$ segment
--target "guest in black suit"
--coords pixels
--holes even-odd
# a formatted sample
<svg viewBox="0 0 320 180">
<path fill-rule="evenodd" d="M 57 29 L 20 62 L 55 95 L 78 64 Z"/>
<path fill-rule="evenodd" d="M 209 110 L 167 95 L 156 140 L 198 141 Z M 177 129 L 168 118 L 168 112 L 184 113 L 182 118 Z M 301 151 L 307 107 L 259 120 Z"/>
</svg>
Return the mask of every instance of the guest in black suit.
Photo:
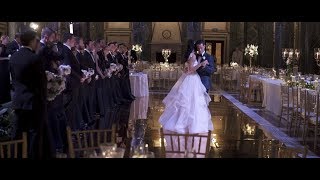
<svg viewBox="0 0 320 180">
<path fill-rule="evenodd" d="M 11 89 L 10 84 L 10 79 L 9 62 L 8 55 L 6 52 L 6 48 L 9 41 L 9 37 L 5 35 L 1 37 L 0 50 L 0 104 L 2 104 L 10 101 L 11 100 L 10 89 Z"/>
<path fill-rule="evenodd" d="M 91 122 L 90 124 L 93 124 L 94 119 L 95 121 L 95 115 L 97 111 L 96 108 L 96 95 L 95 84 L 96 78 L 95 80 L 96 75 L 98 75 L 96 68 L 95 60 L 93 52 L 95 50 L 94 41 L 93 41 L 89 39 L 84 42 L 84 47 L 85 47 L 81 64 L 83 64 L 84 68 L 88 71 L 90 70 L 88 69 L 93 69 L 95 73 L 96 74 L 92 75 L 90 81 L 88 81 L 87 86 L 87 94 L 85 100 L 86 104 L 88 108 L 89 113 Z"/>
<path fill-rule="evenodd" d="M 120 84 L 122 92 L 122 96 L 126 99 L 130 101 L 136 100 L 134 99 L 136 98 L 132 95 L 131 90 L 129 75 L 129 68 L 128 56 L 126 55 L 128 51 L 128 47 L 123 43 L 122 43 L 118 45 L 119 49 L 119 52 L 118 57 L 119 63 L 123 65 L 123 68 L 121 72 L 121 84 Z"/>
<path fill-rule="evenodd" d="M 66 152 L 67 143 L 66 130 L 66 126 L 67 120 L 63 104 L 63 95 L 61 94 L 55 97 L 55 99 L 51 101 L 47 101 L 47 105 L 48 115 L 49 126 L 53 134 L 54 148 L 56 152 Z M 58 75 L 59 73 L 58 67 L 59 67 L 61 60 L 59 54 L 54 50 L 55 32 L 51 29 L 47 27 L 42 29 L 40 42 L 41 48 L 39 52 L 39 56 L 41 60 L 45 65 L 45 70 L 53 73 Z"/>
<path fill-rule="evenodd" d="M 36 32 L 29 30 L 21 34 L 21 42 L 23 46 L 20 50 L 12 55 L 10 60 L 10 64 L 14 88 L 13 105 L 17 119 L 16 124 L 17 127 L 16 132 L 16 138 L 21 138 L 22 132 L 28 132 L 28 157 L 33 158 L 49 158 L 54 156 L 54 153 L 52 149 L 50 134 L 46 114 L 46 77 L 43 63 L 37 55 L 33 52 L 36 48 Z"/>
<path fill-rule="evenodd" d="M 63 64 L 68 65 L 71 67 L 71 73 L 67 78 L 67 82 L 66 89 L 64 95 L 64 101 L 65 107 L 68 123 L 71 129 L 74 130 L 79 130 L 84 123 L 83 120 L 78 118 L 78 115 L 82 113 L 80 113 L 78 97 L 79 97 L 79 90 L 80 86 L 85 80 L 81 71 L 80 64 L 76 57 L 73 53 L 71 49 L 72 48 L 74 48 L 75 42 L 75 38 L 72 34 L 68 33 L 64 33 L 63 39 L 64 45 L 62 50 L 63 56 Z"/>
<path fill-rule="evenodd" d="M 15 39 L 11 42 L 9 43 L 6 50 L 8 55 L 12 55 L 19 50 L 21 45 L 19 44 L 21 44 L 20 39 L 20 33 L 18 33 L 15 35 Z"/>
<path fill-rule="evenodd" d="M 90 83 L 91 79 L 91 77 L 84 77 L 86 78 L 84 82 L 82 83 L 81 84 L 79 90 L 79 96 L 78 98 L 80 111 L 81 113 L 79 117 L 78 118 L 83 120 L 84 123 L 82 128 L 85 129 L 89 128 L 88 127 L 88 123 L 92 121 L 89 112 L 89 108 L 86 103 L 86 100 L 89 95 L 88 88 L 88 83 Z M 80 69 L 83 70 L 88 70 L 88 68 L 83 59 L 84 58 L 83 54 L 84 52 L 84 45 L 83 38 L 79 37 L 76 37 L 75 48 L 74 52 L 76 57 L 80 64 Z"/>
</svg>

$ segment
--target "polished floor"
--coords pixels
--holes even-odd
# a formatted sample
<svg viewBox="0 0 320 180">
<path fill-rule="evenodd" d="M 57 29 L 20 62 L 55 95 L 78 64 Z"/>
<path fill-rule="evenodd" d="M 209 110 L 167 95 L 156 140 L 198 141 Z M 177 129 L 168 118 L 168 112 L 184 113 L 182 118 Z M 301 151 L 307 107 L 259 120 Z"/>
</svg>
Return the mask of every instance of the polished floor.
<svg viewBox="0 0 320 180">
<path fill-rule="evenodd" d="M 212 133 L 212 141 L 210 151 L 210 158 L 257 158 L 261 157 L 261 150 L 260 145 L 261 139 L 272 139 L 277 140 L 283 143 L 287 146 L 301 149 L 304 147 L 301 143 L 301 139 L 288 136 L 285 125 L 278 126 L 278 117 L 258 106 L 248 106 L 243 104 L 238 101 L 238 93 L 234 92 L 227 92 L 217 89 L 209 94 L 212 100 L 210 103 L 209 108 L 211 113 L 214 126 L 214 130 Z M 160 147 L 160 125 L 158 121 L 164 109 L 164 105 L 162 103 L 163 98 L 167 95 L 166 91 L 151 91 L 149 97 L 139 98 L 132 105 L 130 114 L 131 118 L 135 113 L 146 114 L 146 117 L 140 117 L 139 125 L 137 125 L 133 128 L 135 121 L 131 119 L 131 128 L 133 132 L 129 132 L 133 135 L 135 130 L 140 132 L 139 142 L 143 142 L 149 144 L 149 149 L 155 153 L 155 157 L 159 157 Z M 310 149 L 307 157 L 317 157 L 318 153 L 314 154 Z"/>
</svg>

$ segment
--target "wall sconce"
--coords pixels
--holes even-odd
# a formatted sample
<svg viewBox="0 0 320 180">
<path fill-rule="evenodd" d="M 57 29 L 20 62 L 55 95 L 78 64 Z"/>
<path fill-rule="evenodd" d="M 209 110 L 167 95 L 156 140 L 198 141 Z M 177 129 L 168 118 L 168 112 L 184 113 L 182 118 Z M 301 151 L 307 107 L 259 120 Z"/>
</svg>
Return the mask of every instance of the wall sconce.
<svg viewBox="0 0 320 180">
<path fill-rule="evenodd" d="M 39 25 L 37 23 L 31 22 L 30 24 L 30 28 L 32 28 L 35 32 L 39 27 Z"/>
</svg>

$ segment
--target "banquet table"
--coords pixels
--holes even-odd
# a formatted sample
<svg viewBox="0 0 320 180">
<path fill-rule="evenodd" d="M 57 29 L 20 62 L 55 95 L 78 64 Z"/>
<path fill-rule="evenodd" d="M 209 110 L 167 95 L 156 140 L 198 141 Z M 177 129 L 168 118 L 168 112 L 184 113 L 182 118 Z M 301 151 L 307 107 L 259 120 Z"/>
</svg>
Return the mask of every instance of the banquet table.
<svg viewBox="0 0 320 180">
<path fill-rule="evenodd" d="M 132 94 L 136 97 L 142 97 L 149 96 L 149 94 L 148 79 L 147 74 L 143 73 L 131 73 L 129 77 L 130 79 L 130 83 Z"/>
</svg>

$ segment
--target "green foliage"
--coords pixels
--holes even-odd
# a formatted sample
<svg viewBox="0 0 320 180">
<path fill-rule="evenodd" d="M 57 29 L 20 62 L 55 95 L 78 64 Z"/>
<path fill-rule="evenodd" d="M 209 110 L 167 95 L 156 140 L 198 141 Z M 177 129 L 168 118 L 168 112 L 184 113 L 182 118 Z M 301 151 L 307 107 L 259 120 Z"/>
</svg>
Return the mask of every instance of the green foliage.
<svg viewBox="0 0 320 180">
<path fill-rule="evenodd" d="M 0 116 L 0 141 L 5 141 L 10 140 L 11 136 L 12 138 L 13 128 L 13 123 L 14 111 L 10 109 L 3 109 L 3 111 L 7 111 L 1 115 Z"/>
</svg>

